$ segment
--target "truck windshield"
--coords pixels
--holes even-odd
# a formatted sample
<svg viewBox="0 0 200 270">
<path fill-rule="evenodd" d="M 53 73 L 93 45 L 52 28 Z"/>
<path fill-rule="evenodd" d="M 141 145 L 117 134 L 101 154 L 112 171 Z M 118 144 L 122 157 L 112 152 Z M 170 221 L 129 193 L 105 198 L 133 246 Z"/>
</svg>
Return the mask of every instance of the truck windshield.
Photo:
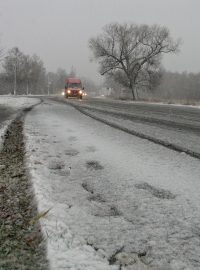
<svg viewBox="0 0 200 270">
<path fill-rule="evenodd" d="M 81 83 L 68 83 L 68 88 L 82 88 Z"/>
</svg>

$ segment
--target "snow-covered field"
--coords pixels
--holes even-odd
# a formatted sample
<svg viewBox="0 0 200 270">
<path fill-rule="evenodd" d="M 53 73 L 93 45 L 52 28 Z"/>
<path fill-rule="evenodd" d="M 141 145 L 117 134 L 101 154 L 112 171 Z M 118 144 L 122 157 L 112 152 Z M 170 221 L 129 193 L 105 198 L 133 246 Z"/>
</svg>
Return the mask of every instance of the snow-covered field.
<svg viewBox="0 0 200 270">
<path fill-rule="evenodd" d="M 124 99 L 126 100 L 120 99 L 114 99 L 115 104 L 116 103 L 123 103 L 128 104 L 137 103 L 143 105 L 149 104 L 156 105 L 160 105 L 170 107 L 170 106 L 173 107 L 179 106 L 187 108 L 189 107 L 193 108 L 197 108 L 200 109 L 200 107 L 199 102 L 193 102 L 195 104 L 191 105 L 186 105 L 183 103 L 188 103 L 187 100 L 180 102 L 179 103 L 175 101 L 174 102 L 169 100 L 170 101 L 162 102 L 163 101 L 158 102 L 148 101 L 132 100 Z M 97 96 L 99 97 L 94 97 L 99 99 L 112 101 L 113 99 L 105 96 Z M 190 102 L 192 103 L 192 101 Z"/>
<path fill-rule="evenodd" d="M 26 117 L 25 126 L 25 133 L 27 145 L 27 163 L 34 186 L 40 212 L 49 210 L 46 216 L 40 220 L 48 243 L 48 256 L 52 269 L 92 270 L 96 269 L 134 269 L 185 270 L 200 269 L 200 195 L 200 166 L 199 161 L 184 154 L 178 153 L 109 127 L 81 114 L 72 107 L 51 101 L 46 101 L 32 110 Z M 124 267 L 119 268 L 119 264 Z"/>
<path fill-rule="evenodd" d="M 14 109 L 22 109 L 35 104 L 39 102 L 41 100 L 37 98 L 22 97 L 18 96 L 0 96 L 0 105 L 5 105 L 13 108 Z"/>
<path fill-rule="evenodd" d="M 5 121 L 0 123 L 0 146 L 2 142 L 2 137 L 4 133 L 8 126 L 11 122 L 16 116 L 17 113 L 21 110 L 32 105 L 39 103 L 40 100 L 37 98 L 20 97 L 16 96 L 15 97 L 11 96 L 0 96 L 0 106 L 7 106 L 12 109 L 13 113 L 9 118 L 9 119 Z"/>
</svg>

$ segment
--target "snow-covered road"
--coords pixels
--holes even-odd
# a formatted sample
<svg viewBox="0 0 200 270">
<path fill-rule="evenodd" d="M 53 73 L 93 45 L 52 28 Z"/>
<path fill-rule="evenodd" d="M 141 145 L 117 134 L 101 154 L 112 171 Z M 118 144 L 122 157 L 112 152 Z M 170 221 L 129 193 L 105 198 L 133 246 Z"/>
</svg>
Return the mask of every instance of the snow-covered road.
<svg viewBox="0 0 200 270">
<path fill-rule="evenodd" d="M 25 123 L 25 133 L 27 145 L 27 162 L 38 202 L 40 212 L 49 210 L 46 218 L 41 219 L 44 233 L 48 241 L 48 256 L 53 270 L 66 269 L 80 270 L 109 269 L 119 269 L 119 264 L 124 265 L 124 269 L 159 269 L 184 270 L 200 269 L 200 165 L 199 160 L 163 147 L 114 129 L 85 116 L 68 105 L 57 103 L 49 100 L 36 107 L 27 115 Z"/>
</svg>

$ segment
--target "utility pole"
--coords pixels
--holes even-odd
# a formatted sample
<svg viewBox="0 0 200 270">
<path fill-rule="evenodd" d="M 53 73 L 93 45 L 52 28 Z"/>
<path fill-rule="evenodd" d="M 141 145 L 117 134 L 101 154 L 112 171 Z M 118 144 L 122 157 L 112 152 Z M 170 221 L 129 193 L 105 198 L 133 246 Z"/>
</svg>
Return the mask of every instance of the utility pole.
<svg viewBox="0 0 200 270">
<path fill-rule="evenodd" d="M 47 84 L 48 96 L 49 94 L 50 83 L 49 80 L 49 73 L 47 76 Z"/>
<path fill-rule="evenodd" d="M 28 93 L 26 93 L 28 96 L 29 92 L 29 83 L 27 79 L 27 87 L 26 92 Z"/>
<path fill-rule="evenodd" d="M 16 95 L 17 81 L 17 73 L 16 75 L 17 71 L 16 63 L 14 63 L 14 92 L 13 90 L 14 95 Z"/>
</svg>

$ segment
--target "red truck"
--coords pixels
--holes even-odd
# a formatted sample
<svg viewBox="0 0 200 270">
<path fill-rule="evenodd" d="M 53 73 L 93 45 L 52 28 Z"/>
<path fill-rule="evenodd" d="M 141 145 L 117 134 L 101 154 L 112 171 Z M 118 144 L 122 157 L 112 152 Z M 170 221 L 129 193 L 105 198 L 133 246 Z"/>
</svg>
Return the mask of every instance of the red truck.
<svg viewBox="0 0 200 270">
<path fill-rule="evenodd" d="M 66 98 L 71 97 L 76 97 L 80 99 L 82 99 L 84 87 L 83 89 L 82 85 L 81 80 L 77 78 L 69 78 L 65 80 L 65 96 Z"/>
</svg>

